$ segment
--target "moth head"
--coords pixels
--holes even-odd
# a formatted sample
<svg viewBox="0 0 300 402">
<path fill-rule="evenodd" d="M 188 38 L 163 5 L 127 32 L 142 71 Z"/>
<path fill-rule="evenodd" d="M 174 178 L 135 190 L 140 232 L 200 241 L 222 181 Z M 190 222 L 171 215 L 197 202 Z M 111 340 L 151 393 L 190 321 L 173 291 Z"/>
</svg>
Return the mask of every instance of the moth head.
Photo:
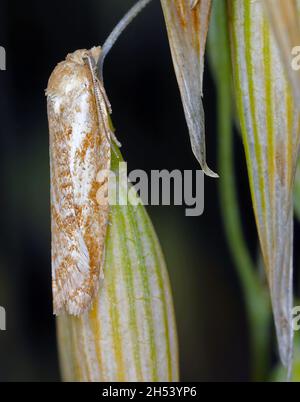
<svg viewBox="0 0 300 402">
<path fill-rule="evenodd" d="M 89 50 L 83 49 L 77 50 L 74 52 L 67 55 L 66 60 L 74 63 L 82 65 L 84 64 L 87 57 L 92 57 L 96 65 L 98 61 L 101 53 L 101 48 L 99 45 L 98 47 L 94 47 Z"/>
<path fill-rule="evenodd" d="M 95 62 L 95 64 L 97 64 L 99 60 L 102 50 L 100 46 L 96 46 L 98 47 L 92 47 L 89 52 L 90 54 L 93 58 Z"/>
</svg>

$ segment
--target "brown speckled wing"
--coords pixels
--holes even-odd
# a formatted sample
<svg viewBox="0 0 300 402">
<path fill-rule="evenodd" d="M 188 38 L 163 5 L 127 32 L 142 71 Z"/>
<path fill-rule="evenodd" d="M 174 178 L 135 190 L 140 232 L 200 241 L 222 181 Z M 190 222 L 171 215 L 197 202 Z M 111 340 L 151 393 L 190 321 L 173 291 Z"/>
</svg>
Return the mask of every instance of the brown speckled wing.
<svg viewBox="0 0 300 402">
<path fill-rule="evenodd" d="M 47 91 L 48 114 L 50 139 L 51 195 L 52 264 L 53 303 L 55 315 L 64 312 L 75 315 L 80 315 L 90 307 L 94 296 L 98 289 L 105 251 L 104 247 L 109 209 L 108 203 L 97 204 L 96 195 L 100 185 L 96 181 L 98 172 L 103 169 L 108 170 L 110 166 L 110 144 L 107 133 L 108 129 L 108 114 L 104 99 L 99 100 L 102 104 L 100 120 L 93 79 L 93 73 L 85 61 L 86 56 L 94 53 L 83 50 L 69 55 L 66 60 L 56 66 L 49 80 Z M 108 179 L 102 183 L 103 194 L 107 194 Z"/>
</svg>

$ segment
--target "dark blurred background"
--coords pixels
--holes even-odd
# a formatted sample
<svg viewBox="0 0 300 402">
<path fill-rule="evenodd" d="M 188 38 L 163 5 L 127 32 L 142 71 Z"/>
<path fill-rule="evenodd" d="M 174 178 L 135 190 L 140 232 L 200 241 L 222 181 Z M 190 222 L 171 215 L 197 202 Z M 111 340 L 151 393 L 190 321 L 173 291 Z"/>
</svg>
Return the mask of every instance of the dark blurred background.
<svg viewBox="0 0 300 402">
<path fill-rule="evenodd" d="M 7 310 L 7 331 L 0 331 L 0 381 L 59 381 L 59 376 L 55 334 L 55 321 L 52 315 L 51 294 L 48 136 L 45 90 L 51 72 L 57 63 L 65 58 L 66 54 L 80 48 L 88 48 L 102 43 L 112 29 L 134 1 L 124 0 L 100 0 L 72 1 L 68 0 L 32 1 L 0 0 L 0 45 L 7 49 L 7 71 L 0 71 L 0 91 L 1 143 L 0 147 L 1 185 L 0 209 L 1 213 L 0 236 L 0 304 Z M 217 180 L 205 179 L 205 210 L 202 216 L 195 218 L 185 217 L 184 207 L 152 207 L 148 209 L 162 244 L 170 274 L 175 302 L 180 344 L 181 379 L 185 381 L 247 380 L 249 376 L 248 333 L 242 293 L 226 243 L 220 213 Z M 122 148 L 123 155 L 131 169 L 199 169 L 191 150 L 188 134 L 171 59 L 160 2 L 154 0 L 127 30 L 108 57 L 105 66 L 105 80 L 107 92 L 113 106 L 113 120 Z M 236 135 L 236 164 L 238 168 L 238 185 L 246 237 L 254 255 L 256 248 L 256 237 L 245 169 L 244 156 L 240 140 Z M 214 85 L 207 65 L 204 83 L 208 162 L 210 167 L 217 171 L 216 152 L 216 117 Z"/>
</svg>

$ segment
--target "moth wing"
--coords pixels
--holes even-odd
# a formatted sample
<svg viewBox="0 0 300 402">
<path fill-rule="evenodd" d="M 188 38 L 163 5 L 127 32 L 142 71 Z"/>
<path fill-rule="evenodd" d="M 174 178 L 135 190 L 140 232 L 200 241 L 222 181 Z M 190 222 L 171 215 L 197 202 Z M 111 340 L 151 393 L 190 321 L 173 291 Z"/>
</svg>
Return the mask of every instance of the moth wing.
<svg viewBox="0 0 300 402">
<path fill-rule="evenodd" d="M 104 257 L 104 244 L 109 211 L 108 203 L 100 206 L 96 199 L 98 185 L 96 180 L 99 170 L 109 168 L 110 160 L 110 145 L 104 134 L 105 115 L 103 122 L 99 122 L 91 77 L 87 66 L 69 62 L 64 62 L 59 64 L 49 80 L 48 92 L 48 108 L 50 139 L 51 182 L 52 222 L 52 264 L 54 309 L 55 315 L 65 311 L 71 314 L 79 315 L 88 309 L 99 286 L 99 279 Z"/>
</svg>

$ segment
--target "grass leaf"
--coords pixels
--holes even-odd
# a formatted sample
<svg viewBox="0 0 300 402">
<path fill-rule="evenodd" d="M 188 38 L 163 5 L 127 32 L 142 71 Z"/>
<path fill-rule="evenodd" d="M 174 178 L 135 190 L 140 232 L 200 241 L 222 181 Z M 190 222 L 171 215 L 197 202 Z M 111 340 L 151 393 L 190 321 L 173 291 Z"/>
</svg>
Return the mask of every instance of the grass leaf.
<svg viewBox="0 0 300 402">
<path fill-rule="evenodd" d="M 57 318 L 57 330 L 62 374 L 65 381 L 94 381 L 101 382 L 126 381 L 178 381 L 178 360 L 177 337 L 171 290 L 164 260 L 158 240 L 150 220 L 143 205 L 136 206 L 130 205 L 122 205 L 111 206 L 110 221 L 106 242 L 106 252 L 103 284 L 95 301 L 91 311 L 79 317 L 64 315 Z M 113 152 L 112 170 L 116 171 L 118 160 Z"/>
<path fill-rule="evenodd" d="M 201 0 L 197 1 L 185 0 L 161 0 L 162 7 L 164 12 L 174 66 L 181 95 L 184 110 L 189 131 L 191 144 L 193 152 L 204 172 L 209 176 L 214 177 L 218 177 L 218 175 L 209 169 L 206 162 L 205 127 L 205 123 L 204 112 L 202 102 L 202 91 L 205 48 L 211 9 L 211 0 Z"/>
<path fill-rule="evenodd" d="M 299 117 L 290 86 L 285 74 L 285 69 L 268 19 L 265 14 L 262 2 L 247 0 L 229 0 L 229 14 L 230 34 L 236 95 L 239 115 L 242 131 L 248 169 L 253 204 L 262 252 L 270 289 L 281 359 L 284 365 L 290 369 L 292 362 L 293 336 L 292 322 L 293 286 L 292 278 L 293 270 L 293 185 L 299 146 Z"/>
</svg>

